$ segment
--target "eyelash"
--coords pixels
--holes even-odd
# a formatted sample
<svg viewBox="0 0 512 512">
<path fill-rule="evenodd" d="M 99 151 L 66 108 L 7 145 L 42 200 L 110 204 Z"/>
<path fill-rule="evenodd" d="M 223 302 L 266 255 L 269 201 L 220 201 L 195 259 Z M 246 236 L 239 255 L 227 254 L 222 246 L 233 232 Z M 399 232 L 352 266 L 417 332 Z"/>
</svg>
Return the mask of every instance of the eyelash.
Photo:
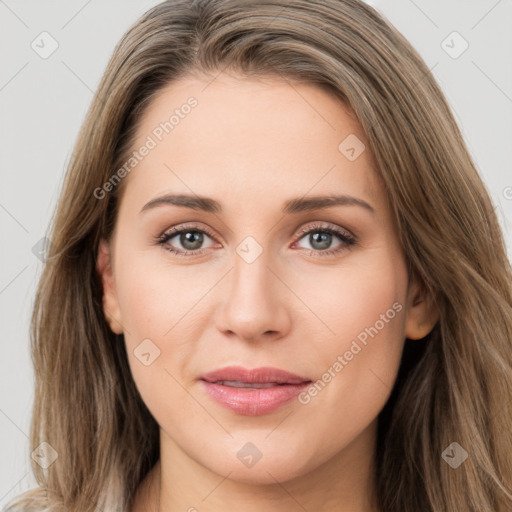
<svg viewBox="0 0 512 512">
<path fill-rule="evenodd" d="M 318 250 L 312 249 L 304 249 L 316 257 L 328 257 L 339 253 L 353 246 L 357 243 L 357 238 L 345 232 L 340 230 L 333 225 L 329 224 L 316 224 L 301 230 L 298 234 L 297 241 L 301 240 L 305 235 L 315 232 L 320 232 L 330 234 L 336 236 L 339 240 L 345 244 L 335 249 Z M 186 225 L 179 228 L 173 228 L 156 238 L 155 243 L 164 246 L 165 249 L 179 257 L 196 256 L 202 255 L 208 249 L 186 250 L 177 250 L 171 247 L 165 245 L 170 239 L 182 233 L 191 232 L 197 232 L 207 234 L 210 238 L 214 238 L 213 234 L 207 229 L 200 228 L 196 225 Z"/>
</svg>

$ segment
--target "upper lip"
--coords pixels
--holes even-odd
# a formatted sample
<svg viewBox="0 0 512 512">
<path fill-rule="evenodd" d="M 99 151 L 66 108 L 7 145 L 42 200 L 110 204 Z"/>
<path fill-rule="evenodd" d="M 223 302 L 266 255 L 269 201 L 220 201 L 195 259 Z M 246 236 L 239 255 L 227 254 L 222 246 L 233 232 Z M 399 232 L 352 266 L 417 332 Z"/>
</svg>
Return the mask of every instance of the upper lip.
<svg viewBox="0 0 512 512">
<path fill-rule="evenodd" d="M 300 384 L 306 382 L 311 382 L 311 380 L 281 369 L 272 367 L 263 367 L 251 369 L 247 369 L 242 367 L 231 366 L 218 369 L 201 376 L 201 379 L 211 383 L 222 381 L 236 381 L 248 383 L 266 383 L 289 384 Z"/>
</svg>

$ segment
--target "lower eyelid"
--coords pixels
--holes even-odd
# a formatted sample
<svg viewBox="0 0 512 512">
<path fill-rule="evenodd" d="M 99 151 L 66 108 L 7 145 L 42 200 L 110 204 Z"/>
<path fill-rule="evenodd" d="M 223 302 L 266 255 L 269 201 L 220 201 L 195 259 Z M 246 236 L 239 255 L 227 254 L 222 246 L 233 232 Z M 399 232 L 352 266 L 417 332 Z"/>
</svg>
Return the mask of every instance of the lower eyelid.
<svg viewBox="0 0 512 512">
<path fill-rule="evenodd" d="M 323 232 L 331 235 L 340 241 L 340 245 L 336 248 L 331 248 L 323 250 L 300 248 L 311 253 L 315 253 L 320 257 L 340 253 L 349 248 L 356 243 L 356 237 L 341 230 L 330 226 L 317 226 L 311 226 L 301 231 L 296 236 L 293 245 L 297 244 L 306 236 L 314 232 Z M 157 239 L 160 244 L 164 246 L 173 238 L 184 232 L 195 231 L 207 236 L 212 242 L 212 246 L 217 243 L 214 235 L 209 233 L 206 229 L 194 226 L 186 226 L 163 234 Z M 170 252 L 175 254 L 184 255 L 191 252 L 191 256 L 203 254 L 208 249 L 213 247 L 204 247 L 197 249 L 180 249 L 165 247 Z"/>
</svg>

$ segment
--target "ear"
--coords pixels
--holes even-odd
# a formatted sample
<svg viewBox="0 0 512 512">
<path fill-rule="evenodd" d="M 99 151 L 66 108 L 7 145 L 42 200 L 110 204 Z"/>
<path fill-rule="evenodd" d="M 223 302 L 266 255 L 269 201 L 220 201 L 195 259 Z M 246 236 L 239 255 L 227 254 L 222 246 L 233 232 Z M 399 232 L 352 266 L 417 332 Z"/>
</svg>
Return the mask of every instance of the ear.
<svg viewBox="0 0 512 512">
<path fill-rule="evenodd" d="M 105 317 L 112 331 L 117 334 L 123 334 L 123 327 L 121 319 L 121 315 L 115 285 L 114 277 L 112 267 L 112 257 L 110 245 L 103 239 L 101 239 L 99 245 L 97 259 L 97 271 L 101 278 L 103 290 L 103 309 Z"/>
<path fill-rule="evenodd" d="M 423 338 L 429 334 L 438 320 L 440 315 L 439 310 L 432 297 L 426 293 L 425 288 L 416 276 L 411 281 L 409 286 L 407 300 L 405 334 L 406 338 L 415 340 Z"/>
</svg>

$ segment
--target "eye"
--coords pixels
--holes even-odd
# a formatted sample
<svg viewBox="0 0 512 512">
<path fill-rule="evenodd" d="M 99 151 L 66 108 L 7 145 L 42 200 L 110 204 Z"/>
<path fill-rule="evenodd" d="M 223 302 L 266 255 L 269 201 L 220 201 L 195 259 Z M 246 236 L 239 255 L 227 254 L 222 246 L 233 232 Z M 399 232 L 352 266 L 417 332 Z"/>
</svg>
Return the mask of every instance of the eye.
<svg viewBox="0 0 512 512">
<path fill-rule="evenodd" d="M 316 224 L 302 229 L 299 233 L 300 237 L 294 245 L 304 239 L 312 246 L 303 249 L 309 250 L 309 254 L 316 257 L 325 257 L 337 254 L 356 244 L 357 240 L 353 235 L 330 224 Z M 196 225 L 183 225 L 179 228 L 173 227 L 165 233 L 158 237 L 156 242 L 170 252 L 178 256 L 197 256 L 203 254 L 207 249 L 213 246 L 202 247 L 206 239 L 212 239 L 214 235 L 207 230 L 200 228 Z M 337 239 L 339 243 L 335 248 L 331 248 L 333 241 Z M 173 239 L 177 239 L 174 242 L 170 243 Z M 176 247 L 177 244 L 182 247 Z"/>
<path fill-rule="evenodd" d="M 172 228 L 157 239 L 157 243 L 163 246 L 167 250 L 174 254 L 181 256 L 199 255 L 204 253 L 205 249 L 200 247 L 204 244 L 205 237 L 210 239 L 212 235 L 203 229 L 199 229 L 195 224 L 190 226 L 182 226 L 180 229 Z M 175 238 L 177 240 L 172 244 L 168 243 Z M 175 248 L 175 244 L 181 245 L 182 248 Z"/>
<path fill-rule="evenodd" d="M 301 230 L 299 235 L 302 235 L 299 241 L 305 238 L 311 247 L 305 249 L 309 249 L 311 255 L 321 257 L 331 256 L 341 252 L 356 244 L 356 238 L 352 235 L 330 224 L 317 224 Z M 334 238 L 340 242 L 336 248 L 331 248 Z"/>
</svg>

